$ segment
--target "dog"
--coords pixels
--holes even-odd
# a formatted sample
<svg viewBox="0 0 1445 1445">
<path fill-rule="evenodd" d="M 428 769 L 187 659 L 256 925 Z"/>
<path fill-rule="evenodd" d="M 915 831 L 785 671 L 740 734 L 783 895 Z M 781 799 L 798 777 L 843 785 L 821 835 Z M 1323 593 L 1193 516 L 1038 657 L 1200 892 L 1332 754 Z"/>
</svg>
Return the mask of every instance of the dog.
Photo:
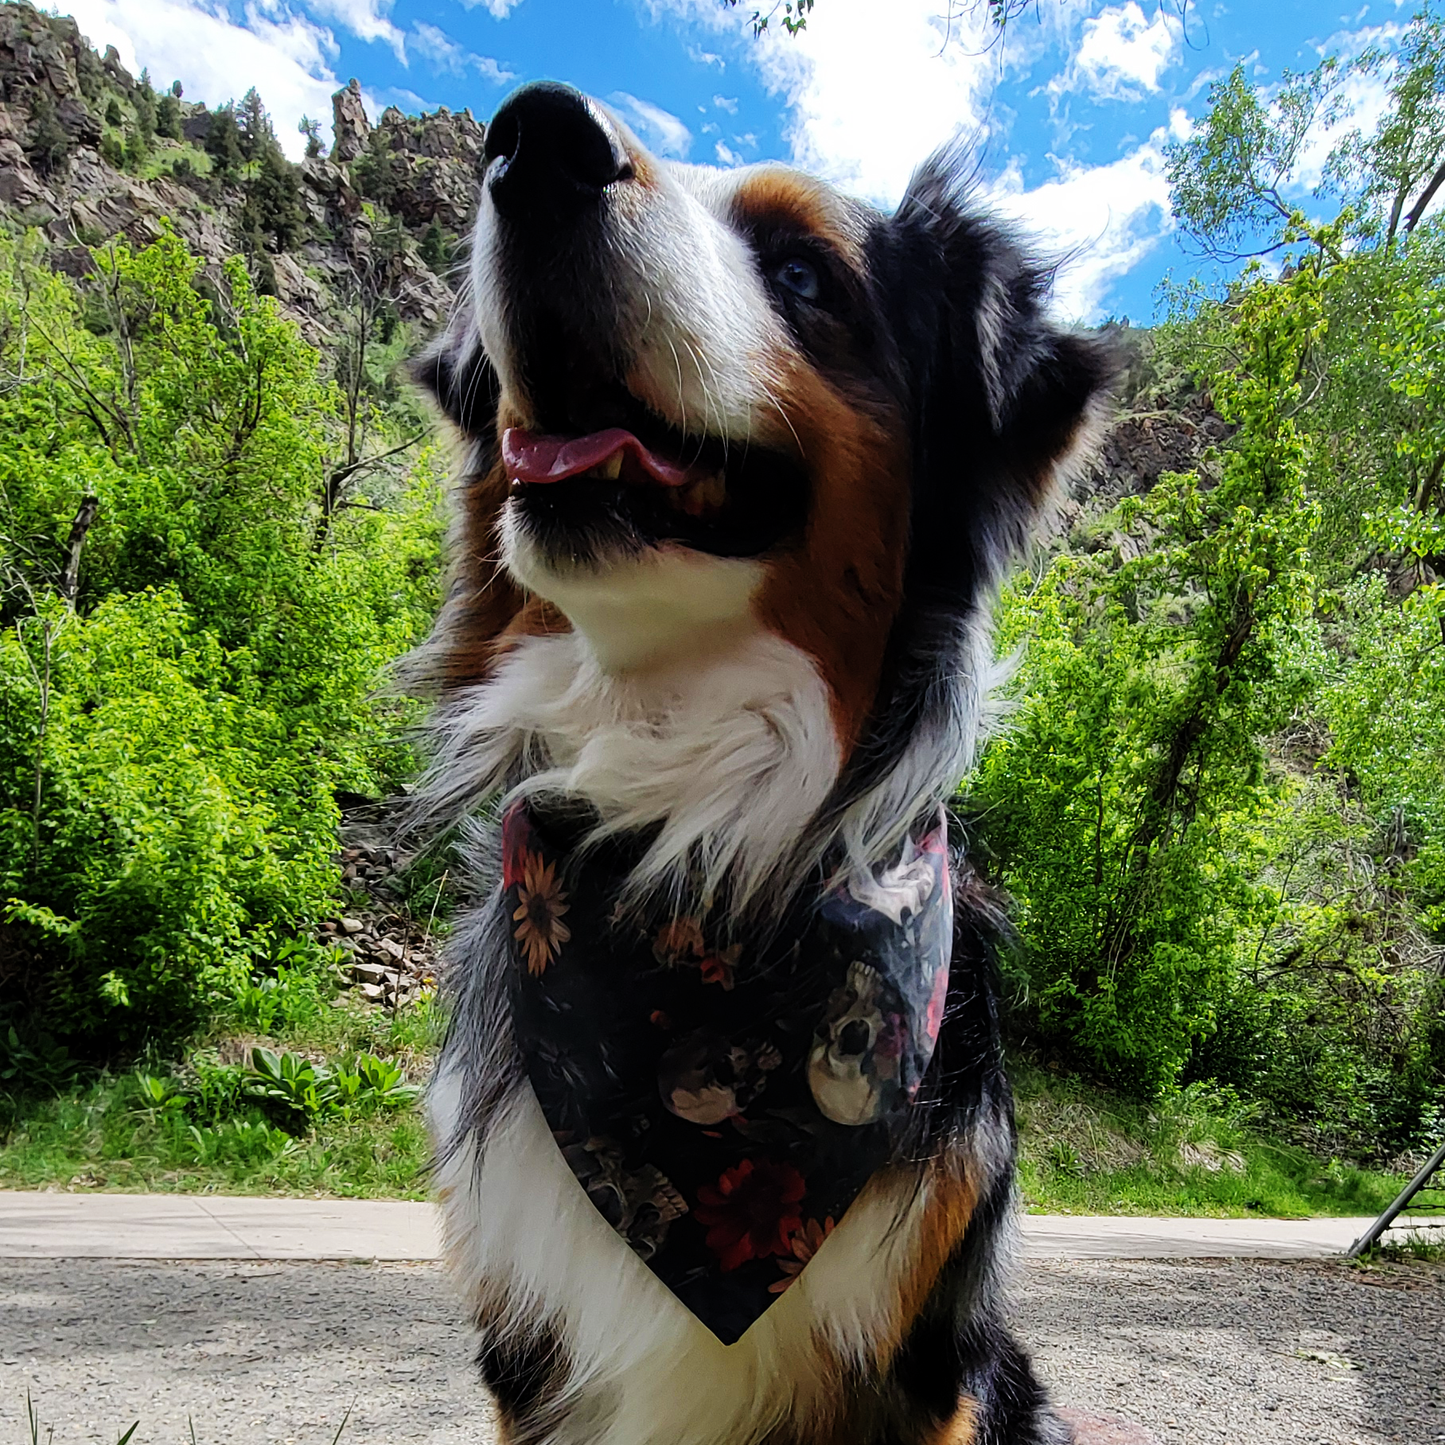
<svg viewBox="0 0 1445 1445">
<path fill-rule="evenodd" d="M 1017 1150 L 992 968 L 998 912 L 949 837 L 941 806 L 973 762 L 995 677 L 988 618 L 996 587 L 1059 478 L 1089 450 L 1115 369 L 1105 345 L 1045 314 L 1050 272 L 972 201 L 964 150 L 948 146 L 920 167 L 895 213 L 884 214 L 779 164 L 725 171 L 658 160 L 598 101 L 548 81 L 512 93 L 488 125 L 470 264 L 446 330 L 415 367 L 458 438 L 456 516 L 448 599 L 412 674 L 434 689 L 430 765 L 414 796 L 422 824 L 456 829 L 481 901 L 459 920 L 443 968 L 451 1024 L 429 1097 L 447 1259 L 479 1330 L 479 1365 L 510 1445 L 1056 1445 L 1070 1438 L 1003 1320 Z"/>
</svg>

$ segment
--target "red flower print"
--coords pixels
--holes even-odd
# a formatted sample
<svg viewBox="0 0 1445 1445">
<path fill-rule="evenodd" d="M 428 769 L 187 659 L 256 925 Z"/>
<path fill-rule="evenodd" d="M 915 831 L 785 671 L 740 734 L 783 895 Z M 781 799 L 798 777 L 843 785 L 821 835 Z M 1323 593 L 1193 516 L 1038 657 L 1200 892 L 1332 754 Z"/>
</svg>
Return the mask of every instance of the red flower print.
<svg viewBox="0 0 1445 1445">
<path fill-rule="evenodd" d="M 736 1166 L 724 1171 L 716 1185 L 699 1187 L 694 1217 L 707 1228 L 706 1245 L 718 1258 L 722 1272 L 732 1271 L 750 1260 L 791 1253 L 791 1237 L 802 1229 L 802 1218 L 797 1206 L 807 1191 L 802 1175 L 792 1165 L 745 1159 Z"/>
<path fill-rule="evenodd" d="M 682 916 L 662 926 L 653 942 L 653 953 L 658 962 L 674 967 L 684 962 L 692 962 L 703 956 L 705 949 L 703 934 L 699 921 L 695 917 Z"/>
<path fill-rule="evenodd" d="M 791 1236 L 789 1243 L 792 1258 L 780 1260 L 779 1267 L 784 1276 L 769 1286 L 769 1293 L 780 1294 L 790 1286 L 818 1251 L 824 1241 L 834 1230 L 836 1221 L 829 1215 L 821 1225 L 817 1220 L 810 1220 Z"/>
<path fill-rule="evenodd" d="M 503 858 L 503 889 L 509 888 L 523 879 L 528 861 L 534 856 L 531 849 L 532 831 L 525 806 L 517 802 L 504 813 L 502 828 Z"/>
<path fill-rule="evenodd" d="M 741 952 L 741 946 L 736 945 L 702 958 L 700 965 L 701 982 L 709 984 L 720 984 L 725 991 L 731 991 L 734 986 L 734 969 Z"/>
</svg>

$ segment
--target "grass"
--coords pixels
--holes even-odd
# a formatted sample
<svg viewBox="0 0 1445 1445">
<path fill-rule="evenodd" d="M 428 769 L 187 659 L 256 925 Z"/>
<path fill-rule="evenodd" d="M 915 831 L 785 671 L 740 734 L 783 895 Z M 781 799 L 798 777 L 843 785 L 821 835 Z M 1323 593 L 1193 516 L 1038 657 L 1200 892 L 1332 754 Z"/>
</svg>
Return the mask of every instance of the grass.
<svg viewBox="0 0 1445 1445">
<path fill-rule="evenodd" d="M 272 979 L 247 986 L 177 1062 L 85 1078 L 11 1099 L 9 1124 L 0 1134 L 0 1188 L 232 1193 L 418 1199 L 426 1197 L 428 1142 L 420 1110 L 402 1090 L 338 1094 L 333 1081 L 367 1061 L 401 1071 L 397 1081 L 424 1082 L 440 1039 L 441 1019 L 430 997 L 393 1015 L 338 991 L 331 965 L 303 952 Z M 1269 1137 L 1255 1110 L 1233 1095 L 1194 1085 L 1148 1107 L 1024 1061 L 1014 1067 L 1021 1138 L 1021 1182 L 1027 1206 L 1037 1212 L 1258 1217 L 1377 1214 L 1397 1193 L 1404 1179 L 1317 1156 Z M 292 1078 L 267 1080 L 251 1065 L 257 1046 L 288 1055 Z"/>
<path fill-rule="evenodd" d="M 1426 1235 L 1414 1227 L 1389 1234 L 1361 1258 L 1368 1263 L 1379 1261 L 1394 1263 L 1419 1262 L 1437 1264 L 1445 1263 L 1445 1240 L 1438 1232 Z"/>
<path fill-rule="evenodd" d="M 1146 1107 L 1079 1081 L 1026 1066 L 1014 1068 L 1021 1141 L 1020 1179 L 1026 1203 L 1032 1212 L 1240 1217 L 1305 1217 L 1313 1215 L 1376 1215 L 1388 1205 L 1406 1181 L 1406 1176 L 1382 1173 L 1337 1160 L 1322 1160 L 1303 1149 L 1269 1138 L 1254 1107 L 1229 1094 L 1196 1085 Z"/>
<path fill-rule="evenodd" d="M 54 1437 L 54 1428 L 41 1426 L 30 1393 L 27 1389 L 26 1398 L 27 1421 L 29 1436 L 29 1445 L 41 1445 L 43 1431 L 45 1445 L 52 1445 Z M 347 1408 L 335 1433 L 329 1445 L 338 1445 L 355 1404 Z M 141 1422 L 136 1420 L 117 1440 L 115 1445 L 129 1445 Z M 191 1445 L 198 1445 L 194 1423 L 188 1419 L 188 1426 Z"/>
<path fill-rule="evenodd" d="M 42 1427 L 35 1411 L 29 1391 L 27 1391 L 26 1398 L 27 1419 L 30 1445 L 40 1445 L 43 1429 L 45 1433 L 45 1445 L 51 1445 L 54 1434 L 54 1427 Z M 118 1439 L 115 1445 L 128 1445 L 139 1426 L 139 1421 L 135 1421 Z"/>
<path fill-rule="evenodd" d="M 336 1071 L 367 1055 L 399 1067 L 408 1081 L 423 1082 L 439 1037 L 439 1015 L 428 1001 L 393 1014 L 345 999 L 316 1009 L 272 1033 L 247 1030 L 244 1019 L 230 1018 L 196 1040 L 179 1065 L 108 1074 L 13 1101 L 10 1126 L 0 1138 L 0 1188 L 311 1195 L 418 1199 L 426 1197 L 427 1134 L 419 1107 L 365 1094 L 353 1105 L 311 1108 L 257 1095 L 259 1080 L 246 1063 L 257 1046 L 292 1052 L 299 1060 Z"/>
</svg>

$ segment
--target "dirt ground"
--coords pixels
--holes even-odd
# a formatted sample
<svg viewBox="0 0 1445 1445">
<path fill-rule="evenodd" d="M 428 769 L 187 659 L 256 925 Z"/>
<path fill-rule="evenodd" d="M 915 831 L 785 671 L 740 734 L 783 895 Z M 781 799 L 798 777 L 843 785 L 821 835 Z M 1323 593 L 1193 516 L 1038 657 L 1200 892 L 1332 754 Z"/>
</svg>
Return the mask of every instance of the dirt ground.
<svg viewBox="0 0 1445 1445">
<path fill-rule="evenodd" d="M 192 1422 L 197 1445 L 328 1445 L 350 1407 L 343 1443 L 485 1445 L 491 1438 L 490 1412 L 470 1367 L 470 1340 L 443 1275 L 435 1265 L 263 1264 L 0 1260 L 0 1445 L 29 1442 L 25 1392 L 32 1396 L 44 1443 L 52 1426 L 54 1445 L 113 1445 L 133 1420 L 141 1421 L 132 1445 L 190 1445 Z M 1052 1261 L 1025 1266 L 1019 1277 L 1017 1324 L 1060 1402 L 1123 1415 L 1154 1432 L 1162 1445 L 1432 1445 L 1445 1441 L 1445 1269 L 1428 1265 L 1385 1266 L 1366 1272 L 1335 1264 L 1185 1261 L 1165 1263 Z"/>
</svg>

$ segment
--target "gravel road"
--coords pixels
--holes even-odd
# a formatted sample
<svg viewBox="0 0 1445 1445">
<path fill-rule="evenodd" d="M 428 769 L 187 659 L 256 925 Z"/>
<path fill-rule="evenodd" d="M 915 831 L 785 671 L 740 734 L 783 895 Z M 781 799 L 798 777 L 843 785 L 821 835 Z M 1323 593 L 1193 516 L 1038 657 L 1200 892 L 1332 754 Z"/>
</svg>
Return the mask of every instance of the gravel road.
<svg viewBox="0 0 1445 1445">
<path fill-rule="evenodd" d="M 436 1265 L 263 1264 L 0 1260 L 0 1445 L 28 1443 L 24 1395 L 30 1390 L 43 1430 L 53 1425 L 55 1445 L 112 1445 L 133 1419 L 142 1421 L 132 1445 L 189 1445 L 188 1417 L 199 1445 L 328 1445 L 349 1405 L 353 1409 L 343 1440 L 375 1445 L 489 1445 L 490 1413 L 470 1370 L 468 1333 Z M 1445 1441 L 1445 1269 L 1427 1265 L 1383 1266 L 1365 1273 L 1332 1263 L 1049 1261 L 1026 1266 L 1019 1277 L 1018 1325 L 1060 1401 L 1126 1416 L 1155 1433 L 1162 1445 L 1430 1445 Z"/>
</svg>

